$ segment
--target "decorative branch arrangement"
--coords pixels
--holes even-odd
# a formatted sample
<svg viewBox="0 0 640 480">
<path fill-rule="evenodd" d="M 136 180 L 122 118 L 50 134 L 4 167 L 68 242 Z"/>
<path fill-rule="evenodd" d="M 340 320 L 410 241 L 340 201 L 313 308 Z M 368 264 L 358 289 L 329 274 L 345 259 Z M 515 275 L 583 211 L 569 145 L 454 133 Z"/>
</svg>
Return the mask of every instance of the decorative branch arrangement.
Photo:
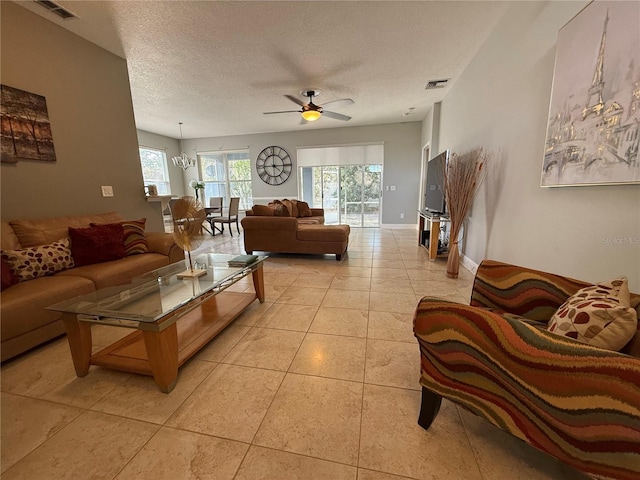
<svg viewBox="0 0 640 480">
<path fill-rule="evenodd" d="M 482 148 L 476 148 L 459 155 L 454 153 L 446 166 L 445 179 L 445 194 L 451 222 L 450 243 L 447 265 L 447 278 L 457 278 L 459 271 L 459 252 L 458 237 L 464 221 L 469 212 L 478 189 L 486 175 L 489 156 Z"/>
</svg>

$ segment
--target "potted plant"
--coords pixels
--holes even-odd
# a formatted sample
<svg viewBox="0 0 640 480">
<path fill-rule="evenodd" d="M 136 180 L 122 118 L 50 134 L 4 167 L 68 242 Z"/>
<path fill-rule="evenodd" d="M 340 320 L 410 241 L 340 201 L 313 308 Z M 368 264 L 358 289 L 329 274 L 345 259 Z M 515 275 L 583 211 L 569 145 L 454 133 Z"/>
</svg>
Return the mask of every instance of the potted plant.
<svg viewBox="0 0 640 480">
<path fill-rule="evenodd" d="M 202 200 L 204 203 L 204 196 L 205 182 L 200 180 L 194 180 L 196 179 L 189 181 L 189 186 L 195 190 L 195 196 L 196 200 L 200 201 L 199 191 L 202 190 Z"/>
</svg>

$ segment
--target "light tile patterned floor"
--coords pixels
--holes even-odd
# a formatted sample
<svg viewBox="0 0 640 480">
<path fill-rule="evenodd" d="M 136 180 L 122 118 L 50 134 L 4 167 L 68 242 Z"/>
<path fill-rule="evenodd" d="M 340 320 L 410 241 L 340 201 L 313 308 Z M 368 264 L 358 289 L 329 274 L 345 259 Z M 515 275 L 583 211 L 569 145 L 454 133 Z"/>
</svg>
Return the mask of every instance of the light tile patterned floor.
<svg viewBox="0 0 640 480">
<path fill-rule="evenodd" d="M 204 479 L 357 479 L 361 480 L 440 479 L 498 480 L 583 479 L 587 478 L 446 401 L 429 432 L 416 425 L 420 401 L 418 346 L 412 334 L 412 313 L 419 299 L 427 293 L 467 303 L 473 276 L 462 268 L 459 280 L 446 279 L 444 261 L 429 262 L 413 230 L 353 229 L 347 258 L 337 263 L 333 257 L 272 255 L 265 265 L 266 303 L 256 303 L 180 370 L 177 386 L 169 396 L 159 392 L 151 378 L 93 368 L 86 378 L 76 378 L 64 337 L 3 365 L 2 372 L 2 480 L 19 479 L 152 479 L 157 480 Z M 242 254 L 242 237 L 227 234 L 209 239 L 200 249 Z M 95 347 L 107 345 L 127 331 L 97 325 L 93 330 Z M 252 288 L 249 281 L 233 286 L 240 291 Z"/>
</svg>

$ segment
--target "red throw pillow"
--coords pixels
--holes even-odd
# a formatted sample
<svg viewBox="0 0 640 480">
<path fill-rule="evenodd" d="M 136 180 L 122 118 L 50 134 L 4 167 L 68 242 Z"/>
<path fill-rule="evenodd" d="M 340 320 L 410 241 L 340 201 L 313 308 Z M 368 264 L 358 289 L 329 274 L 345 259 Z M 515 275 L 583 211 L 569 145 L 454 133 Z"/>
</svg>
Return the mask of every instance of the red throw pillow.
<svg viewBox="0 0 640 480">
<path fill-rule="evenodd" d="M 124 233 L 124 242 L 125 256 L 128 256 L 136 254 L 148 253 L 149 252 L 147 239 L 144 232 L 145 230 L 146 218 L 138 220 L 125 221 L 107 225 L 122 225 Z M 91 226 L 101 225 L 99 224 L 91 223 Z"/>
<path fill-rule="evenodd" d="M 1 261 L 1 269 L 0 267 L 1 275 L 1 283 L 0 290 L 4 290 L 9 287 L 19 282 L 18 278 L 13 272 L 9 264 L 3 258 Z"/>
<path fill-rule="evenodd" d="M 125 256 L 124 239 L 124 230 L 122 224 L 109 224 L 105 225 L 97 225 L 86 228 L 75 228 L 69 227 L 69 236 L 71 240 L 71 251 L 76 267 L 120 259 Z"/>
</svg>

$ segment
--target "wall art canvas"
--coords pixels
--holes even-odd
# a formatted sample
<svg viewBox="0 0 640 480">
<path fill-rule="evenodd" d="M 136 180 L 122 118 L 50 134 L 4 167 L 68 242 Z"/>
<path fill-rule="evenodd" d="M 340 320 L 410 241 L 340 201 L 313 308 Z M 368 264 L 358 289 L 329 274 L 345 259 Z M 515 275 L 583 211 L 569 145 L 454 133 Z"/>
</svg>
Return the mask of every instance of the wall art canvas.
<svg viewBox="0 0 640 480">
<path fill-rule="evenodd" d="M 56 158 L 46 102 L 46 97 L 4 85 L 0 85 L 1 159 L 2 163 L 15 163 L 21 160 L 35 160 L 51 162 L 55 162 Z"/>
<path fill-rule="evenodd" d="M 559 31 L 541 182 L 542 187 L 585 185 L 640 183 L 640 160 L 639 156 L 640 130 L 640 2 L 623 2 L 593 1 Z"/>
</svg>

